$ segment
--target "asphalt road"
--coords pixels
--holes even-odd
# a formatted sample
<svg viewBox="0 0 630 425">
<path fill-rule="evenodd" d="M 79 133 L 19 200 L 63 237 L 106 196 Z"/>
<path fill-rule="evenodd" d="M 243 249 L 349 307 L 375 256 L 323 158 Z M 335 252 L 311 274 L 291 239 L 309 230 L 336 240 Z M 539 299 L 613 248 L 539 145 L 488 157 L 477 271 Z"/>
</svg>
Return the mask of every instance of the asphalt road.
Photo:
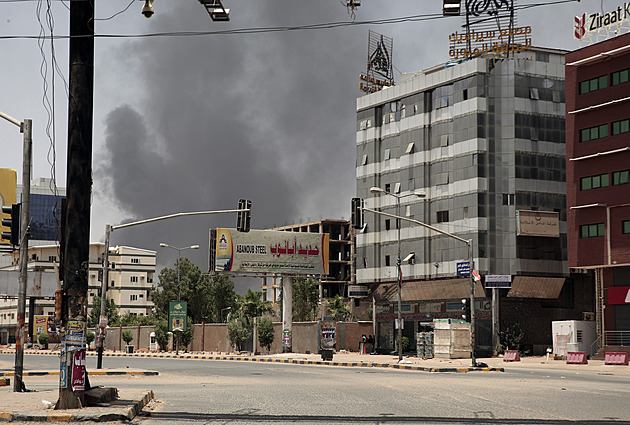
<svg viewBox="0 0 630 425">
<path fill-rule="evenodd" d="M 630 385 L 627 374 L 606 373 L 591 371 L 506 369 L 505 373 L 432 373 L 372 368 L 355 368 L 243 362 L 121 357 L 103 359 L 104 368 L 140 368 L 160 371 L 159 377 L 116 376 L 92 377 L 92 384 L 129 388 L 152 389 L 159 401 L 149 415 L 133 421 L 145 425 L 178 423 L 291 424 L 298 423 L 327 424 L 369 423 L 380 424 L 414 423 L 425 424 L 630 424 Z M 56 356 L 27 356 L 25 360 L 25 370 L 59 368 Z M 26 386 L 35 389 L 56 386 L 56 378 L 25 377 Z M 88 369 L 95 368 L 96 358 L 88 358 Z M 12 356 L 0 356 L 0 361 L 10 361 Z"/>
</svg>

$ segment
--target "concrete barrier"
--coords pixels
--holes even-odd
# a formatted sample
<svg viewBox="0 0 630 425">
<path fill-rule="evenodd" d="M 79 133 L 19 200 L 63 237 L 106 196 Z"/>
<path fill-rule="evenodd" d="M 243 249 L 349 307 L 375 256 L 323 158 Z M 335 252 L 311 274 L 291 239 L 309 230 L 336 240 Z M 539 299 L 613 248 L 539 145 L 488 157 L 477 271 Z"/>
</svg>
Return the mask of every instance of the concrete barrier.
<svg viewBox="0 0 630 425">
<path fill-rule="evenodd" d="M 628 353 L 624 352 L 605 352 L 605 365 L 629 365 Z"/>
<path fill-rule="evenodd" d="M 567 352 L 567 356 L 566 363 L 569 364 L 588 364 L 588 361 L 586 357 L 586 353 L 584 352 Z"/>
<path fill-rule="evenodd" d="M 504 362 L 508 362 L 521 361 L 520 356 L 518 350 L 507 350 L 504 352 L 504 356 L 503 360 Z"/>
</svg>

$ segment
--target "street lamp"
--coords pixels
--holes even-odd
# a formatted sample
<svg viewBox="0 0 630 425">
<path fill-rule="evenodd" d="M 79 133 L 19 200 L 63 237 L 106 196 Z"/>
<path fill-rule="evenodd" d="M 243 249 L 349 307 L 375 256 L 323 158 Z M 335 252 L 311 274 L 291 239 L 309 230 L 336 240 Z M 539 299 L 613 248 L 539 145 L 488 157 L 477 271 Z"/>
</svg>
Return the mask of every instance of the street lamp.
<svg viewBox="0 0 630 425">
<path fill-rule="evenodd" d="M 177 286 L 178 290 L 177 295 L 177 301 L 180 301 L 180 269 L 181 251 L 188 249 L 199 249 L 199 245 L 193 245 L 186 247 L 181 248 L 169 245 L 169 244 L 164 243 L 160 243 L 159 246 L 163 248 L 170 248 L 178 251 L 178 258 L 177 273 L 178 271 L 177 280 Z"/>
<path fill-rule="evenodd" d="M 223 324 L 223 311 L 229 310 L 227 311 L 231 310 L 231 307 L 227 307 L 222 309 L 221 310 L 221 321 Z"/>
<path fill-rule="evenodd" d="M 180 301 L 180 277 L 181 261 L 180 263 L 181 257 L 181 251 L 188 249 L 199 249 L 199 245 L 193 245 L 186 247 L 182 247 L 182 248 L 169 245 L 165 243 L 160 243 L 159 246 L 163 248 L 169 248 L 174 249 L 178 251 L 177 274 L 177 301 Z M 179 333 L 177 333 L 176 351 L 176 355 L 178 354 L 179 346 Z"/>
<path fill-rule="evenodd" d="M 399 363 L 402 359 L 402 326 L 401 303 L 402 270 L 401 269 L 401 247 L 400 230 L 401 224 L 399 219 L 397 219 L 397 244 L 398 248 L 397 261 L 398 283 L 398 333 L 397 337 L 398 341 L 398 351 Z M 427 197 L 425 193 L 418 193 L 412 192 L 408 194 L 402 195 L 386 191 L 379 187 L 370 187 L 370 193 L 377 194 L 385 193 L 394 196 L 396 199 L 396 215 L 400 218 L 400 199 L 406 197 L 415 196 L 419 198 Z"/>
</svg>

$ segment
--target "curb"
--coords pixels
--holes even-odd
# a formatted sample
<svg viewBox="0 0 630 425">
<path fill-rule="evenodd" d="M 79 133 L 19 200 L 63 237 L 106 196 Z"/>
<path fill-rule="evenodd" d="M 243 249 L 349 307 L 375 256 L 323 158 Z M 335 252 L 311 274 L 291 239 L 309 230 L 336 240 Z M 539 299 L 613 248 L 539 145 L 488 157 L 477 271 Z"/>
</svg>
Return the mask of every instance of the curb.
<svg viewBox="0 0 630 425">
<path fill-rule="evenodd" d="M 25 412 L 0 412 L 0 421 L 10 422 L 13 421 L 28 421 L 51 422 L 65 421 L 68 422 L 78 422 L 91 421 L 98 422 L 128 420 L 133 420 L 154 397 L 154 391 L 150 390 L 142 394 L 141 398 L 128 405 L 125 413 L 112 412 L 92 413 L 76 412 L 78 413 L 47 413 Z"/>
<path fill-rule="evenodd" d="M 88 376 L 103 375 L 134 375 L 155 376 L 159 375 L 159 371 L 110 371 L 96 370 L 88 371 Z M 38 376 L 55 375 L 59 375 L 61 371 L 24 371 L 22 376 Z M 8 372 L 0 372 L 0 377 L 7 376 L 14 376 L 15 372 L 12 371 Z M 2 381 L 0 378 L 0 386 L 2 386 Z"/>
<path fill-rule="evenodd" d="M 505 372 L 504 367 L 450 367 L 418 366 L 402 364 L 397 364 L 373 362 L 344 362 L 309 360 L 281 359 L 258 357 L 226 356 L 203 355 L 187 354 L 170 354 L 136 353 L 132 354 L 122 353 L 103 353 L 103 357 L 123 357 L 156 358 L 191 359 L 202 360 L 229 361 L 261 362 L 289 364 L 327 366 L 389 368 L 436 373 L 441 372 L 451 373 L 474 372 Z M 90 375 L 105 374 L 118 375 L 127 374 L 159 375 L 154 371 L 136 372 L 105 372 L 97 370 L 88 372 Z M 58 355 L 55 352 L 43 351 L 37 351 L 31 354 Z M 96 356 L 99 354 L 92 352 L 87 352 L 87 356 Z M 4 374 L 0 372 L 0 376 L 10 376 L 11 372 Z M 60 374 L 57 370 L 48 374 Z M 47 372 L 35 372 L 38 374 L 47 374 Z M 1 354 L 6 350 L 0 350 Z"/>
</svg>

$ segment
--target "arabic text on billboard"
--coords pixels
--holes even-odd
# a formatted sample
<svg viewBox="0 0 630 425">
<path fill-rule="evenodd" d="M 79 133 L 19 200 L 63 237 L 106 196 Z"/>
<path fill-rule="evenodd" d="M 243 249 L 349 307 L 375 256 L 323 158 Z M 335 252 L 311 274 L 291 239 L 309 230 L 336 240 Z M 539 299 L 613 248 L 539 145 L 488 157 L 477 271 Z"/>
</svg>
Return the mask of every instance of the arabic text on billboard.
<svg viewBox="0 0 630 425">
<path fill-rule="evenodd" d="M 239 232 L 234 229 L 218 228 L 216 232 L 215 261 L 214 271 L 253 273 L 264 273 L 307 274 L 324 275 L 328 273 L 329 254 L 328 249 L 329 235 L 318 233 L 304 233 L 266 230 L 252 230 L 247 233 Z"/>
</svg>

